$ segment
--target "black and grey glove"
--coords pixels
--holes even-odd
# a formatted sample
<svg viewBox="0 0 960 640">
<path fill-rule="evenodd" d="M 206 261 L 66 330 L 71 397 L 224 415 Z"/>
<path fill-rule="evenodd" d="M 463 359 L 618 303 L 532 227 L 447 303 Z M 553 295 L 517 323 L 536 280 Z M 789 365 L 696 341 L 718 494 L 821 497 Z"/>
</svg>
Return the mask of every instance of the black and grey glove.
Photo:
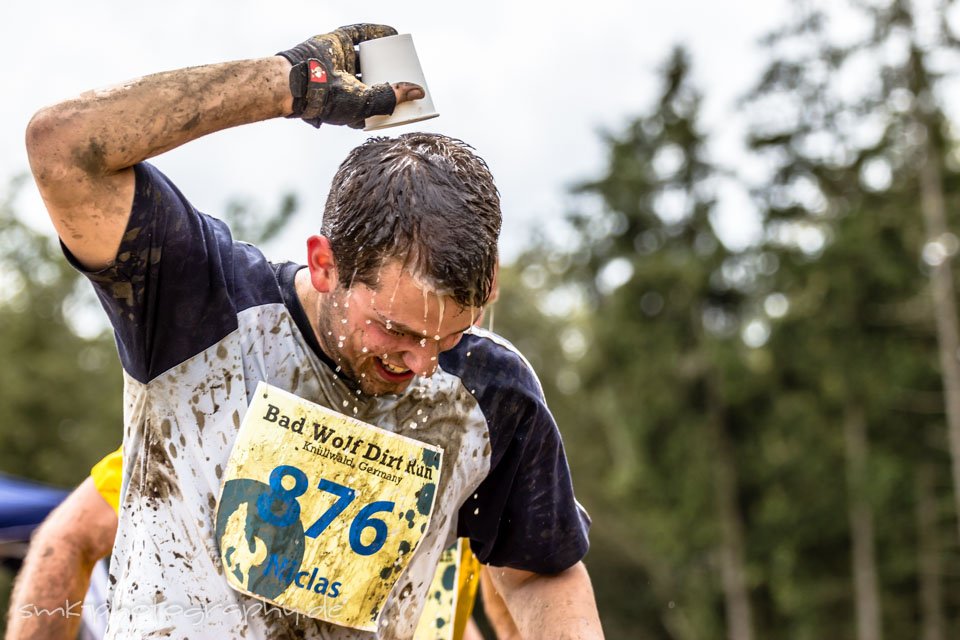
<svg viewBox="0 0 960 640">
<path fill-rule="evenodd" d="M 293 113 L 288 117 L 298 117 L 317 128 L 323 123 L 362 128 L 366 117 L 392 114 L 397 102 L 393 86 L 386 83 L 368 87 L 359 80 L 360 62 L 356 47 L 360 42 L 397 34 L 396 29 L 385 25 L 369 24 L 356 24 L 338 28 L 332 32 L 315 36 L 292 48 L 277 54 L 287 59 L 293 66 L 288 77 L 293 98 Z M 423 97 L 415 92 L 421 88 L 404 82 L 404 92 L 411 92 L 411 98 Z"/>
</svg>

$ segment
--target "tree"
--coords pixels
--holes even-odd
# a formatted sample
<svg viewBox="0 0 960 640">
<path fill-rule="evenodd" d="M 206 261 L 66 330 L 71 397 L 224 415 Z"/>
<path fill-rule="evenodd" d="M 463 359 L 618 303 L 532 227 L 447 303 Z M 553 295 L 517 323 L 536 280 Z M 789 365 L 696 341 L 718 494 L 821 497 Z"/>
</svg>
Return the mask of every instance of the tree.
<svg viewBox="0 0 960 640">
<path fill-rule="evenodd" d="M 747 388 L 754 376 L 739 332 L 751 315 L 750 291 L 760 276 L 755 257 L 735 254 L 722 246 L 713 228 L 714 188 L 724 174 L 708 162 L 698 118 L 700 97 L 690 83 L 688 55 L 678 48 L 663 68 L 661 95 L 646 115 L 634 119 L 621 134 L 607 134 L 608 162 L 604 175 L 577 188 L 579 213 L 570 216 L 576 247 L 533 251 L 518 262 L 524 280 L 552 288 L 542 303 L 548 314 L 561 312 L 558 347 L 552 349 L 569 358 L 551 356 L 558 386 L 567 393 L 553 402 L 563 425 L 577 425 L 567 433 L 579 455 L 575 477 L 597 519 L 593 536 L 650 581 L 648 617 L 660 623 L 646 625 L 647 634 L 680 638 L 728 636 L 739 639 L 755 637 L 736 441 L 756 394 Z M 634 603 L 632 633 L 643 624 Z M 743 277 L 735 283 L 728 275 L 734 272 Z"/>
<path fill-rule="evenodd" d="M 897 0 L 885 3 L 853 3 L 854 23 L 867 26 L 862 33 L 841 39 L 829 17 L 845 7 L 814 3 L 804 4 L 792 25 L 768 39 L 774 57 L 752 97 L 755 119 L 753 144 L 775 168 L 762 192 L 773 238 L 796 238 L 805 233 L 820 237 L 822 254 L 799 259 L 786 248 L 781 290 L 791 302 L 793 320 L 783 323 L 773 343 L 783 350 L 799 342 L 835 371 L 802 373 L 802 385 L 822 392 L 826 419 L 842 425 L 858 638 L 881 639 L 885 625 L 900 637 L 905 616 L 882 613 L 882 576 L 888 592 L 897 586 L 898 573 L 877 564 L 875 512 L 891 509 L 895 496 L 876 490 L 881 467 L 891 474 L 914 475 L 917 461 L 929 456 L 931 437 L 922 437 L 920 446 L 903 438 L 902 401 L 920 389 L 929 394 L 934 347 L 930 338 L 937 337 L 951 443 L 960 408 L 951 398 L 960 399 L 960 372 L 956 357 L 956 313 L 952 301 L 951 267 L 946 257 L 931 266 L 934 296 L 924 297 L 923 274 L 917 267 L 921 250 L 944 253 L 946 186 L 940 171 L 945 152 L 942 111 L 935 105 L 936 78 L 928 69 L 933 49 L 954 46 L 941 7 L 928 17 L 939 23 L 941 35 L 925 41 L 915 23 L 920 12 L 909 2 Z M 923 609 L 926 629 L 942 628 L 938 608 L 927 595 Z M 940 593 L 936 575 L 928 569 L 920 574 L 926 594 Z M 926 516 L 916 521 L 927 528 L 918 538 L 927 544 L 937 539 L 934 522 Z M 929 481 L 918 482 L 925 504 L 934 503 Z M 886 598 L 886 606 L 900 606 L 904 599 Z M 960 460 L 960 449 L 951 444 L 954 461 Z M 929 415 L 923 416 L 925 430 L 933 427 Z M 929 320 L 937 318 L 935 333 Z"/>
</svg>

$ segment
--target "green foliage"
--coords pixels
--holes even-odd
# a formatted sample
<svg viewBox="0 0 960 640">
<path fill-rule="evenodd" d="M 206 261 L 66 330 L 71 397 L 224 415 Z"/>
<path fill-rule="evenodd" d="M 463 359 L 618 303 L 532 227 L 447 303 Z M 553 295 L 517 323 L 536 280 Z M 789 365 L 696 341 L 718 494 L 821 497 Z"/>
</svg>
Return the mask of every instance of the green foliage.
<svg viewBox="0 0 960 640">
<path fill-rule="evenodd" d="M 67 487 L 74 486 L 86 476 L 90 468 L 103 454 L 117 446 L 123 437 L 120 398 L 122 383 L 112 336 L 104 332 L 91 338 L 80 337 L 71 327 L 67 317 L 95 303 L 87 296 L 79 277 L 64 260 L 54 240 L 24 224 L 14 213 L 14 201 L 23 179 L 12 182 L 0 207 L 0 270 L 4 275 L 4 291 L 0 304 L 0 359 L 6 364 L 0 371 L 0 413 L 6 421 L 0 432 L 0 469 L 6 472 Z"/>
<path fill-rule="evenodd" d="M 885 637 L 920 636 L 918 478 L 921 467 L 933 470 L 934 530 L 942 591 L 955 594 L 957 546 L 935 326 L 929 293 L 918 172 L 924 130 L 944 160 L 943 193 L 953 217 L 960 208 L 960 181 L 947 122 L 935 99 L 938 78 L 927 70 L 927 49 L 913 40 L 915 15 L 907 2 L 857 4 L 868 25 L 860 40 L 834 41 L 829 11 L 801 11 L 792 25 L 770 38 L 772 60 L 748 102 L 753 152 L 771 171 L 749 187 L 765 216 L 764 242 L 741 253 L 728 250 L 714 233 L 715 186 L 730 176 L 709 162 L 696 118 L 700 97 L 689 84 L 687 56 L 676 50 L 665 64 L 658 103 L 619 132 L 605 134 L 609 160 L 601 177 L 581 183 L 572 199 L 574 248 L 538 244 L 507 273 L 497 325 L 535 360 L 569 449 L 579 495 L 595 518 L 589 561 L 609 637 L 698 638 L 725 636 L 728 613 L 720 555 L 730 542 L 730 515 L 743 526 L 745 551 L 741 566 L 747 577 L 755 638 L 849 638 L 857 635 L 852 564 L 852 506 L 865 504 L 872 514 L 874 554 Z M 853 416 L 862 415 L 867 429 L 866 467 L 853 466 L 844 436 Z M 850 87 L 851 67 L 874 64 L 876 81 Z M 724 510 L 719 487 L 726 472 L 733 472 L 735 508 Z M 947 620 L 956 620 L 959 602 L 951 594 L 940 601 Z M 903 57 L 890 56 L 890 38 L 899 38 Z"/>
</svg>

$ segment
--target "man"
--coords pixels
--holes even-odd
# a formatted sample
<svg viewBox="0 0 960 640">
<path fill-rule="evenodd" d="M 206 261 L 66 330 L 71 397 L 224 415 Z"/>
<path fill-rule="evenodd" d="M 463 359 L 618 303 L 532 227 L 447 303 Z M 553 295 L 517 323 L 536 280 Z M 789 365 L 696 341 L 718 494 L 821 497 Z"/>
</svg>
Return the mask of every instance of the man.
<svg viewBox="0 0 960 640">
<path fill-rule="evenodd" d="M 311 123 L 362 125 L 364 117 L 392 112 L 396 103 L 423 97 L 422 88 L 404 83 L 366 87 L 357 79 L 356 43 L 396 32 L 380 25 L 356 25 L 315 37 L 277 56 L 197 67 L 148 76 L 106 91 L 91 92 L 38 112 L 27 129 L 27 143 L 33 174 L 70 260 L 90 278 L 114 327 L 125 375 L 125 454 L 120 519 L 111 570 L 112 596 L 108 637 L 205 637 L 410 638 L 441 550 L 458 534 L 468 537 L 481 562 L 496 566 L 492 577 L 524 637 L 567 638 L 602 637 L 592 591 L 581 557 L 586 553 L 588 520 L 574 499 L 559 434 L 527 362 L 499 337 L 469 330 L 491 292 L 500 222 L 499 197 L 485 163 L 460 141 L 425 133 L 370 141 L 350 153 L 334 179 L 319 234 L 307 239 L 307 265 L 270 264 L 256 248 L 232 240 L 224 224 L 197 212 L 169 180 L 144 160 L 209 133 L 274 117 L 297 116 Z M 402 547 L 395 561 L 402 571 L 382 570 L 394 587 L 376 612 L 377 631 L 355 629 L 301 616 L 245 615 L 259 601 L 229 587 L 214 531 L 220 526 L 217 498 L 228 462 L 260 453 L 233 446 L 257 384 L 261 382 L 442 451 L 443 464 L 422 535 L 409 558 Z M 362 519 L 353 550 L 358 554 L 383 548 L 396 525 Z M 269 509 L 307 485 L 271 475 L 265 515 L 285 525 L 299 521 Z M 249 548 L 236 548 L 246 571 L 262 560 L 264 541 L 248 531 Z M 259 507 L 245 502 L 230 513 L 230 528 L 243 534 Z M 386 537 L 362 542 L 367 527 Z M 351 550 L 330 562 L 352 562 Z M 290 469 L 277 459 L 277 472 Z"/>
</svg>

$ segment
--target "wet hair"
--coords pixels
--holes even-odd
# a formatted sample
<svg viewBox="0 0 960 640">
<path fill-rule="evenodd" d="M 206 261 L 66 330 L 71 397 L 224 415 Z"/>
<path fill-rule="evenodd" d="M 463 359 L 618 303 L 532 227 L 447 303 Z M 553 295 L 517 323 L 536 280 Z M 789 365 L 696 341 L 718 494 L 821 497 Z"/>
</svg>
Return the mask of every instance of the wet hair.
<svg viewBox="0 0 960 640">
<path fill-rule="evenodd" d="M 449 296 L 460 306 L 482 306 L 490 298 L 497 261 L 497 242 L 501 224 L 500 197 L 487 164 L 465 142 L 439 134 L 411 133 L 394 138 L 374 137 L 350 152 L 334 177 L 323 215 L 322 232 L 330 241 L 341 287 L 348 288 L 358 281 L 376 290 L 378 269 L 387 261 L 396 260 L 436 291 Z"/>
</svg>

